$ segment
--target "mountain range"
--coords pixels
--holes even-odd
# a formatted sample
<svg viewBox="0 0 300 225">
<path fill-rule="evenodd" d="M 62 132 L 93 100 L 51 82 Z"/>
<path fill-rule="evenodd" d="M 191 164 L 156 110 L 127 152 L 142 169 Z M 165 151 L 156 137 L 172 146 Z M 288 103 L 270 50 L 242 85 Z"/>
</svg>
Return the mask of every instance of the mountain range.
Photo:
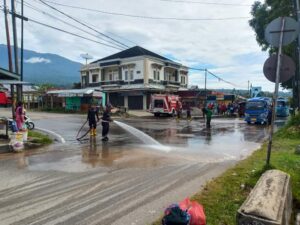
<svg viewBox="0 0 300 225">
<path fill-rule="evenodd" d="M 75 82 L 80 82 L 80 73 L 79 71 L 82 64 L 70 60 L 61 56 L 55 54 L 45 53 L 40 53 L 33 51 L 24 49 L 24 81 L 31 82 L 35 84 L 49 83 L 61 86 L 71 86 Z M 8 65 L 7 46 L 0 43 L 0 67 L 8 70 Z"/>
</svg>

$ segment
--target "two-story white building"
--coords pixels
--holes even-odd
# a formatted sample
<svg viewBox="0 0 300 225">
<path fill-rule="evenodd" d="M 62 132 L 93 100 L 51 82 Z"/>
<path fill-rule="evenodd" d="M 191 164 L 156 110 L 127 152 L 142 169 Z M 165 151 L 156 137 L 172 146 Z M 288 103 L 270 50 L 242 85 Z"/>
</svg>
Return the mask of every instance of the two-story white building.
<svg viewBox="0 0 300 225">
<path fill-rule="evenodd" d="M 180 89 L 186 89 L 188 82 L 188 68 L 182 65 L 157 54 L 138 46 L 136 46 L 93 62 L 81 68 L 81 83 L 83 88 L 88 87 L 93 87 L 98 88 L 103 92 L 107 93 L 107 97 L 106 102 L 110 103 L 114 106 L 123 106 L 132 109 L 148 109 L 150 102 L 151 94 L 158 93 L 172 93 L 176 92 Z"/>
</svg>

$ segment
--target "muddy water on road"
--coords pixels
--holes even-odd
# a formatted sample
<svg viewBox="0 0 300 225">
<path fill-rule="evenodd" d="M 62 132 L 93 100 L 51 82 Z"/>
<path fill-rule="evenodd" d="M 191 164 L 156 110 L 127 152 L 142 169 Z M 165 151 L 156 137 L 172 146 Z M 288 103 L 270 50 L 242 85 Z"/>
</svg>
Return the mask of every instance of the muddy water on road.
<svg viewBox="0 0 300 225">
<path fill-rule="evenodd" d="M 132 135 L 116 125 L 112 123 L 109 142 L 101 142 L 101 135 L 91 138 L 87 137 L 84 141 L 80 142 L 75 141 L 76 129 L 67 130 L 68 126 L 61 133 L 68 137 L 66 144 L 57 144 L 46 147 L 42 149 L 38 149 L 15 155 L 1 155 L 0 160 L 4 158 L 9 159 L 14 161 L 17 168 L 27 169 L 35 171 L 50 171 L 82 172 L 100 168 L 105 171 L 114 170 L 122 168 L 157 167 L 188 162 L 219 162 L 227 160 L 239 160 L 245 157 L 260 146 L 263 139 L 267 134 L 267 128 L 263 126 L 249 126 L 239 119 L 223 119 L 213 120 L 211 129 L 206 129 L 203 121 L 199 120 L 189 122 L 185 121 L 176 122 L 176 120 L 166 118 L 164 119 L 149 119 L 145 120 L 137 119 L 122 120 L 126 123 L 146 133 L 171 150 L 170 152 L 161 151 L 160 146 L 151 146 L 143 145 L 142 141 Z M 81 120 L 77 118 L 75 125 L 73 120 L 69 127 L 80 127 Z"/>
<path fill-rule="evenodd" d="M 205 129 L 203 121 L 179 122 L 167 118 L 157 119 L 130 119 L 121 121 L 141 130 L 157 140 L 164 146 L 168 146 L 173 150 L 167 153 L 160 151 L 159 147 L 143 145 L 141 141 L 112 123 L 110 135 L 110 142 L 102 143 L 100 135 L 94 138 L 79 142 L 75 140 L 77 131 L 86 118 L 78 117 L 58 119 L 54 121 L 40 121 L 39 126 L 45 125 L 48 129 L 58 132 L 63 135 L 66 140 L 66 144 L 55 144 L 41 149 L 31 150 L 23 153 L 0 155 L 0 162 L 0 224 L 10 224 L 21 225 L 25 224 L 48 225 L 56 224 L 77 225 L 88 224 L 115 225 L 134 224 L 139 225 L 150 224 L 161 215 L 163 211 L 169 204 L 180 201 L 186 197 L 198 192 L 207 181 L 218 175 L 258 147 L 265 136 L 266 129 L 262 126 L 249 126 L 238 120 L 213 120 L 211 130 Z"/>
</svg>

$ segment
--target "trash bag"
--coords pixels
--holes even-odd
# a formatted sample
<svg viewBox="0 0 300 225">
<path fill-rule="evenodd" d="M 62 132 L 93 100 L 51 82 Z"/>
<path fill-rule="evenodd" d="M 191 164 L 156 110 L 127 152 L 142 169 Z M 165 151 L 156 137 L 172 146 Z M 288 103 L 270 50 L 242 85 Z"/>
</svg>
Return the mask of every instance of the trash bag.
<svg viewBox="0 0 300 225">
<path fill-rule="evenodd" d="M 179 204 L 180 208 L 185 211 L 190 215 L 190 224 L 188 225 L 205 225 L 206 223 L 206 217 L 205 215 L 203 206 L 198 203 L 199 202 L 194 201 L 190 201 L 190 200 L 188 197 L 181 202 Z"/>
<path fill-rule="evenodd" d="M 190 219 L 190 217 L 188 213 L 180 208 L 178 204 L 172 204 L 166 209 L 164 214 L 165 214 L 162 220 L 162 225 L 189 225 Z"/>
</svg>

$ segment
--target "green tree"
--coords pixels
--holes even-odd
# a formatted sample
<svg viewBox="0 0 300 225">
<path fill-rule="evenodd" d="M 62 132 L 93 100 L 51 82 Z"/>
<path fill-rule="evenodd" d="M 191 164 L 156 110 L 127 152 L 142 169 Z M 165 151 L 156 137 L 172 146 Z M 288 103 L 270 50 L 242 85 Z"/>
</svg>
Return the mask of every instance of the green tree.
<svg viewBox="0 0 300 225">
<path fill-rule="evenodd" d="M 78 82 L 75 82 L 74 84 L 73 82 L 72 89 L 81 89 L 81 82 L 76 83 Z"/>
<path fill-rule="evenodd" d="M 45 84 L 40 84 L 38 87 L 38 91 L 44 93 L 48 91 L 48 90 L 56 87 L 56 85 L 55 84 L 47 83 L 43 83 Z"/>
<path fill-rule="evenodd" d="M 283 16 L 287 16 L 291 17 L 294 13 L 294 0 L 265 0 L 265 2 L 263 3 L 256 1 L 252 6 L 251 12 L 252 18 L 249 22 L 249 25 L 252 27 L 256 34 L 256 40 L 259 45 L 263 51 L 267 51 L 271 54 L 278 51 L 278 49 L 271 46 L 266 42 L 264 33 L 267 26 L 271 21 L 279 17 Z M 291 44 L 283 48 L 283 53 L 293 58 L 295 62 L 297 62 L 296 55 L 296 42 Z M 292 88 L 292 79 L 282 84 L 282 87 L 287 88 Z"/>
</svg>

